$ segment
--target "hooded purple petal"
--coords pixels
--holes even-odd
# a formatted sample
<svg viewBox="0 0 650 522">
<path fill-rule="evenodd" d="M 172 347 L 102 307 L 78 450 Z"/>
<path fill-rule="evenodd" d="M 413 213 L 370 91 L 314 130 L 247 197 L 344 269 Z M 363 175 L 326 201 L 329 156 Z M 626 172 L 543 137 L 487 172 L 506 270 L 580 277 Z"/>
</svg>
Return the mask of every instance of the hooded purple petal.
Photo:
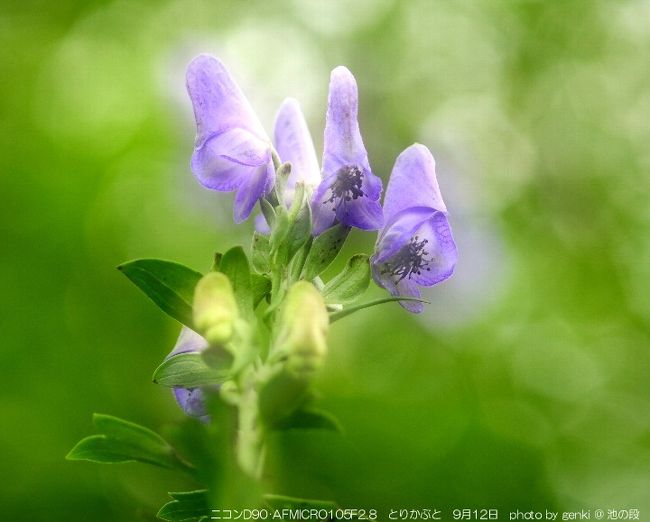
<svg viewBox="0 0 650 522">
<path fill-rule="evenodd" d="M 221 191 L 238 191 L 235 207 L 235 220 L 239 222 L 247 218 L 256 201 L 273 186 L 275 172 L 272 161 L 270 141 L 245 97 L 222 63 L 212 56 L 200 55 L 191 62 L 187 71 L 187 88 L 192 101 L 197 125 L 197 134 L 191 164 L 193 173 L 201 183 L 209 189 Z"/>
<path fill-rule="evenodd" d="M 184 353 L 201 352 L 209 347 L 207 340 L 190 328 L 183 326 L 176 343 L 174 347 L 167 358 Z"/>
<path fill-rule="evenodd" d="M 303 114 L 297 101 L 292 98 L 287 98 L 282 104 L 276 117 L 274 136 L 274 141 L 277 152 L 283 162 L 289 162 L 293 165 L 285 187 L 285 205 L 290 206 L 297 181 L 315 187 L 320 183 L 321 177 L 314 145 Z"/>
<path fill-rule="evenodd" d="M 193 105 L 197 126 L 196 147 L 201 147 L 207 138 L 233 128 L 241 128 L 248 131 L 260 140 L 268 142 L 268 138 L 259 120 L 239 87 L 234 81 L 221 61 L 212 56 L 203 54 L 193 59 L 187 68 L 186 79 L 187 89 Z"/>
<path fill-rule="evenodd" d="M 376 230 L 383 225 L 383 215 L 379 203 L 382 187 L 381 180 L 371 172 L 366 150 L 362 140 L 357 119 L 358 107 L 357 83 L 348 69 L 340 66 L 333 70 L 331 75 L 324 141 L 323 164 L 323 180 L 315 192 L 312 201 L 312 211 L 314 222 L 313 235 L 318 235 L 337 221 L 366 230 Z"/>
<path fill-rule="evenodd" d="M 414 144 L 402 152 L 398 157 L 394 166 L 386 192 L 384 203 L 384 214 L 387 223 L 391 221 L 396 214 L 407 208 L 416 207 L 429 207 L 439 211 L 446 212 L 447 210 L 442 198 L 435 173 L 435 161 L 429 150 L 422 144 Z"/>
<path fill-rule="evenodd" d="M 375 253 L 371 258 L 373 279 L 393 295 L 420 297 L 418 286 L 432 286 L 452 276 L 457 260 L 457 251 L 448 220 L 445 206 L 436 180 L 434 159 L 426 147 L 417 144 L 408 148 L 399 156 L 393 169 L 386 193 L 384 208 L 387 224 L 379 233 Z M 419 313 L 423 308 L 421 303 L 405 302 L 399 303 L 410 312 Z"/>
</svg>

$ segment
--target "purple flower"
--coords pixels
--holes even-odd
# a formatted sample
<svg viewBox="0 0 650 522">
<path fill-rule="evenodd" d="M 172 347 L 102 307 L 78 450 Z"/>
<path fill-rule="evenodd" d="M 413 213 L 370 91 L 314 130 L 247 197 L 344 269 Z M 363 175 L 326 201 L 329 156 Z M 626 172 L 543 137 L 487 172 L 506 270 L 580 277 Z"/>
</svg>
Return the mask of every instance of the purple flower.
<svg viewBox="0 0 650 522">
<path fill-rule="evenodd" d="M 304 117 L 298 102 L 292 98 L 286 98 L 282 104 L 276 117 L 274 135 L 275 148 L 282 162 L 291 162 L 291 172 L 284 188 L 284 203 L 288 208 L 291 204 L 295 190 L 296 183 L 302 182 L 311 187 L 316 187 L 321 181 L 320 170 L 313 142 Z"/>
<path fill-rule="evenodd" d="M 395 296 L 420 297 L 419 286 L 432 286 L 452 276 L 457 259 L 457 251 L 448 220 L 446 207 L 442 199 L 436 177 L 434 158 L 424 145 L 414 144 L 401 153 L 394 166 L 387 189 L 384 204 L 385 225 L 379 234 L 374 254 L 371 258 L 373 277 L 377 283 Z M 411 301 L 400 301 L 401 306 L 414 313 L 420 313 L 423 309 L 422 303 Z"/>
<path fill-rule="evenodd" d="M 205 406 L 205 396 L 203 388 L 194 388 L 174 387 L 173 392 L 176 400 L 178 404 L 185 413 L 190 416 L 199 418 L 206 422 L 209 418 Z M 181 331 L 175 346 L 167 357 L 167 359 L 180 354 L 189 353 L 199 353 L 208 348 L 208 342 L 201 336 L 189 328 L 184 326 Z"/>
<path fill-rule="evenodd" d="M 331 74 L 324 140 L 323 166 L 323 180 L 314 193 L 312 201 L 312 209 L 314 225 L 313 234 L 318 235 L 338 222 L 365 230 L 375 230 L 381 227 L 383 223 L 382 211 L 379 200 L 382 189 L 381 180 L 371 172 L 366 151 L 361 136 L 357 119 L 358 107 L 358 98 L 356 80 L 347 68 L 338 66 Z"/>
<path fill-rule="evenodd" d="M 222 63 L 214 57 L 207 55 L 199 55 L 189 64 L 187 72 L 187 88 L 193 105 L 197 128 L 194 152 L 191 161 L 192 171 L 201 184 L 212 190 L 237 192 L 234 203 L 234 219 L 238 224 L 248 217 L 259 198 L 267 194 L 273 186 L 275 174 L 272 158 L 272 147 L 269 139 L 245 97 Z"/>
<path fill-rule="evenodd" d="M 283 202 L 287 208 L 291 206 L 295 192 L 296 184 L 301 182 L 310 187 L 315 188 L 321 181 L 320 170 L 313 142 L 298 101 L 292 98 L 286 98 L 281 106 L 276 117 L 274 135 L 274 141 L 277 152 L 282 162 L 291 162 L 291 171 L 283 190 Z M 255 227 L 258 232 L 265 234 L 270 234 L 270 228 L 261 214 L 255 217 Z"/>
</svg>

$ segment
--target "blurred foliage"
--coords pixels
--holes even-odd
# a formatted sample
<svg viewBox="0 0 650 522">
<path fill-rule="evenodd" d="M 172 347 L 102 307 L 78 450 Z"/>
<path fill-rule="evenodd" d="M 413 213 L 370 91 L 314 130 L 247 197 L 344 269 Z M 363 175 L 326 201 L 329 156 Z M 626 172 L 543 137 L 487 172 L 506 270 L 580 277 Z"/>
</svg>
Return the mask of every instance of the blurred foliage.
<svg viewBox="0 0 650 522">
<path fill-rule="evenodd" d="M 434 303 L 422 317 L 412 317 L 392 303 L 334 324 L 329 361 L 319 380 L 323 406 L 340 418 L 347 434 L 281 435 L 273 443 L 269 483 L 273 493 L 337 500 L 343 507 L 532 508 L 650 508 L 650 353 L 650 147 L 650 3 L 646 1 L 436 1 L 424 0 L 130 1 L 5 1 L 0 9 L 0 242 L 0 266 L 3 398 L 1 404 L 0 512 L 5 520 L 150 520 L 169 492 L 195 487 L 166 472 L 132 464 L 103 468 L 62 460 L 72 444 L 91 431 L 91 412 L 100 411 L 173 432 L 183 417 L 166 389 L 151 384 L 151 371 L 172 346 L 179 328 L 122 279 L 114 266 L 134 257 L 162 257 L 207 270 L 214 250 L 243 242 L 252 224 L 237 229 L 231 223 L 231 197 L 201 189 L 187 168 L 194 132 L 190 105 L 184 92 L 184 66 L 199 51 L 219 55 L 230 67 L 270 130 L 275 109 L 287 94 L 300 99 L 320 147 L 329 69 L 346 63 L 360 82 L 361 125 L 374 170 L 386 180 L 397 153 L 416 140 L 433 150 L 462 258 L 454 279 L 427 293 Z M 372 236 L 357 234 L 349 253 L 372 243 Z"/>
</svg>

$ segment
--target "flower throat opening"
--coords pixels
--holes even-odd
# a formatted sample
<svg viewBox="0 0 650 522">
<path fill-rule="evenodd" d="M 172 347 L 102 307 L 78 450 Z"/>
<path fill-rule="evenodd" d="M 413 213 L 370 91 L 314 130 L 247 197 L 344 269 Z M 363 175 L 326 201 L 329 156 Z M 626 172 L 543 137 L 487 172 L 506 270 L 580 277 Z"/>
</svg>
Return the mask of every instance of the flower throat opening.
<svg viewBox="0 0 650 522">
<path fill-rule="evenodd" d="M 430 253 L 424 249 L 428 243 L 428 239 L 419 240 L 419 236 L 416 235 L 410 239 L 410 242 L 401 248 L 395 256 L 385 264 L 385 268 L 381 272 L 381 274 L 388 274 L 399 277 L 396 282 L 397 283 L 408 277 L 410 279 L 413 274 L 420 275 L 422 270 L 431 271 L 429 266 L 432 260 L 425 257 Z"/>
<path fill-rule="evenodd" d="M 359 167 L 355 166 L 345 166 L 338 171 L 336 179 L 330 188 L 332 194 L 330 198 L 322 203 L 334 203 L 337 199 L 339 202 L 349 202 L 365 195 L 362 189 L 363 173 Z"/>
</svg>

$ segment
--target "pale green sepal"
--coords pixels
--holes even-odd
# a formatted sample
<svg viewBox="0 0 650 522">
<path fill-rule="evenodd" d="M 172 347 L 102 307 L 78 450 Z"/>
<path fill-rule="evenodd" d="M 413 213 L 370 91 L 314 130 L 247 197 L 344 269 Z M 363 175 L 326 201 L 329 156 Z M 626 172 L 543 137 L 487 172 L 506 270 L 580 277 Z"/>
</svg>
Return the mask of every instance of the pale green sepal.
<svg viewBox="0 0 650 522">
<path fill-rule="evenodd" d="M 153 378 L 153 382 L 168 387 L 179 387 L 192 388 L 207 385 L 218 384 L 227 380 L 230 375 L 230 369 L 217 368 L 211 367 L 206 361 L 201 354 L 192 352 L 175 355 L 163 361 L 154 372 Z"/>
<path fill-rule="evenodd" d="M 322 233 L 314 239 L 309 253 L 305 261 L 302 273 L 301 278 L 311 280 L 315 278 L 327 268 L 336 257 L 343 246 L 351 229 L 341 224 L 339 224 Z"/>
<path fill-rule="evenodd" d="M 370 283 L 371 273 L 369 261 L 369 257 L 365 254 L 357 254 L 350 258 L 343 270 L 327 283 L 322 291 L 323 296 L 327 304 L 339 304 L 343 305 L 348 304 L 354 301 L 367 290 Z"/>
</svg>

